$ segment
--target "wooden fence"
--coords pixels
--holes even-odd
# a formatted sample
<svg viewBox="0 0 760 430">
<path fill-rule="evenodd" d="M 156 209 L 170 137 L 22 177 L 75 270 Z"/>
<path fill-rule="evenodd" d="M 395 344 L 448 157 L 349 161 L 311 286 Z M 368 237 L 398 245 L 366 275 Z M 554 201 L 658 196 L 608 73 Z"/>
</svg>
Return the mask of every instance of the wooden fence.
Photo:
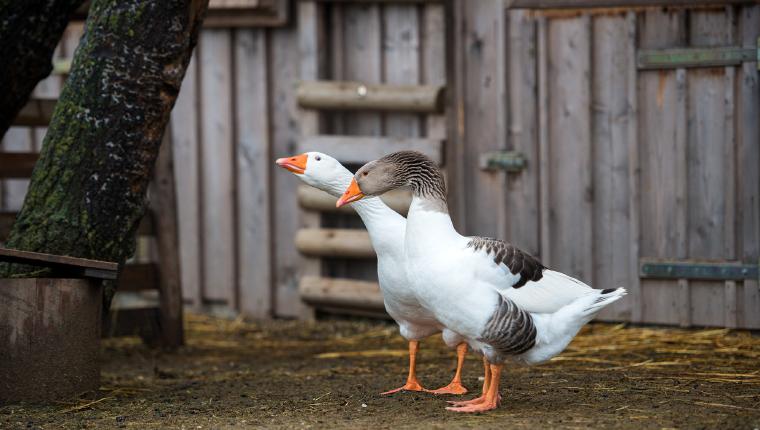
<svg viewBox="0 0 760 430">
<path fill-rule="evenodd" d="M 652 323 L 760 328 L 760 291 L 756 277 L 760 238 L 760 128 L 760 93 L 755 59 L 725 61 L 725 57 L 757 48 L 760 31 L 760 7 L 755 3 L 719 1 L 720 6 L 672 7 L 650 6 L 657 1 L 615 1 L 614 9 L 566 9 L 571 6 L 603 5 L 604 1 L 309 1 L 294 1 L 285 26 L 204 29 L 172 117 L 171 132 L 176 170 L 183 289 L 186 302 L 194 308 L 257 316 L 306 316 L 298 283 L 313 303 L 326 288 L 350 302 L 364 300 L 363 309 L 378 309 L 375 267 L 357 216 L 330 209 L 330 199 L 303 186 L 294 176 L 273 166 L 273 159 L 313 148 L 340 154 L 350 169 L 393 148 L 412 146 L 439 153 L 448 177 L 452 214 L 463 233 L 502 237 L 541 257 L 549 265 L 600 287 L 625 286 L 632 294 L 604 314 L 607 319 Z M 298 85 L 302 82 L 355 82 L 340 88 L 349 92 L 384 84 L 390 92 L 399 85 L 446 87 L 443 100 L 447 116 L 407 111 L 333 110 L 319 88 Z M 717 64 L 678 64 L 676 48 L 701 48 L 701 58 L 723 57 Z M 13 129 L 5 139 L 5 150 L 41 141 L 42 129 L 23 136 Z M 15 182 L 4 182 L 3 205 L 21 205 Z M 334 234 L 351 235 L 355 249 L 336 251 L 329 240 Z M 63 42 L 61 52 L 70 53 L 76 41 Z M 397 195 L 393 204 L 403 211 L 405 197 Z"/>
</svg>

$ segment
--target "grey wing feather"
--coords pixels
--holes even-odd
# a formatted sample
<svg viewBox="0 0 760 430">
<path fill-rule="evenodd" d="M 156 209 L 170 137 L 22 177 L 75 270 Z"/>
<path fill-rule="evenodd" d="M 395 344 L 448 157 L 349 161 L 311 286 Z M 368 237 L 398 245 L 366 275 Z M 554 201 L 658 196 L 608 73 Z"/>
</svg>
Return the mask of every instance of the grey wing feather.
<svg viewBox="0 0 760 430">
<path fill-rule="evenodd" d="M 497 264 L 503 264 L 509 269 L 512 274 L 520 274 L 520 279 L 512 287 L 518 289 L 530 281 L 539 281 L 543 276 L 543 272 L 546 268 L 538 259 L 507 242 L 492 238 L 482 237 L 474 237 L 468 242 L 467 247 L 476 251 L 483 250 L 489 255 L 493 257 L 493 261 Z"/>
</svg>

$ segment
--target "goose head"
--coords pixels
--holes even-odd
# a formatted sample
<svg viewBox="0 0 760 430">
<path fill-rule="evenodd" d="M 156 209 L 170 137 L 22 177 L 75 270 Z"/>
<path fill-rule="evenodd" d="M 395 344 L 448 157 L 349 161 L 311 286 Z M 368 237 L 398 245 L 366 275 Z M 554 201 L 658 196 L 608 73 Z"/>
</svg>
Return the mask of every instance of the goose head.
<svg viewBox="0 0 760 430">
<path fill-rule="evenodd" d="M 360 200 L 366 196 L 378 196 L 392 190 L 406 186 L 410 186 L 414 195 L 425 195 L 432 191 L 445 200 L 445 185 L 440 171 L 433 161 L 422 153 L 414 151 L 400 151 L 385 156 L 364 165 L 357 171 L 348 187 L 336 204 L 337 207 Z"/>
<path fill-rule="evenodd" d="M 277 165 L 293 173 L 303 181 L 309 185 L 327 192 L 336 196 L 340 195 L 353 176 L 338 160 L 326 154 L 318 152 L 306 152 L 296 156 L 280 158 L 275 161 Z"/>
</svg>

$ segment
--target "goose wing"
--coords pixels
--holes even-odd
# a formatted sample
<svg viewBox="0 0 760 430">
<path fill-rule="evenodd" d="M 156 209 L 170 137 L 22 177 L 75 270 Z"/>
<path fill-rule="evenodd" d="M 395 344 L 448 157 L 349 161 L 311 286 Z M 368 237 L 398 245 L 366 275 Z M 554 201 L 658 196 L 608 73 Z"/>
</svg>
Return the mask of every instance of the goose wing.
<svg viewBox="0 0 760 430">
<path fill-rule="evenodd" d="M 528 312 L 549 313 L 557 311 L 577 298 L 590 292 L 591 287 L 571 277 L 547 268 L 535 257 L 511 244 L 501 240 L 484 237 L 471 237 L 466 248 L 478 257 L 478 268 L 475 272 L 478 279 L 489 283 L 503 295 Z"/>
</svg>

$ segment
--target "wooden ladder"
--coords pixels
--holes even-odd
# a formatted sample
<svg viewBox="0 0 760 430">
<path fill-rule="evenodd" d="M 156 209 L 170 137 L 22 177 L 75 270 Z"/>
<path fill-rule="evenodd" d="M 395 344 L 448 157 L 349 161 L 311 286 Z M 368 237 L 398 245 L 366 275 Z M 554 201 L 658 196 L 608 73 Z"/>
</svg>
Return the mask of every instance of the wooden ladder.
<svg viewBox="0 0 760 430">
<path fill-rule="evenodd" d="M 301 137 L 297 145 L 297 153 L 313 150 L 323 152 L 348 165 L 357 166 L 395 151 L 411 149 L 423 152 L 442 165 L 446 132 L 444 114 L 445 57 L 444 10 L 442 3 L 427 1 L 411 2 L 385 1 L 359 2 L 364 7 L 385 7 L 386 17 L 392 12 L 392 18 L 410 22 L 411 33 L 416 32 L 414 25 L 424 26 L 428 32 L 425 46 L 411 55 L 424 65 L 414 76 L 391 76 L 401 68 L 390 68 L 381 84 L 376 76 L 367 82 L 339 80 L 328 80 L 328 44 L 332 49 L 332 62 L 341 61 L 339 57 L 346 54 L 337 45 L 344 36 L 336 24 L 335 16 L 342 8 L 332 9 L 333 22 L 331 29 L 326 28 L 325 20 L 330 1 L 298 1 L 298 32 L 301 61 L 297 100 L 299 107 Z M 295 234 L 295 246 L 303 257 L 299 285 L 299 296 L 308 307 L 301 315 L 306 318 L 313 317 L 315 310 L 331 312 L 378 316 L 385 314 L 381 293 L 376 282 L 327 276 L 325 267 L 329 261 L 337 259 L 371 259 L 376 257 L 365 229 L 323 228 L 324 218 L 335 213 L 356 213 L 350 208 L 335 209 L 336 198 L 306 185 L 301 185 L 298 190 L 298 202 L 301 209 L 301 227 Z M 369 112 L 388 114 L 383 135 L 348 135 L 344 133 L 323 134 L 327 126 L 325 113 L 346 113 Z M 405 215 L 410 201 L 408 193 L 394 192 L 383 197 L 393 209 Z M 369 52 L 373 47 L 368 47 L 368 66 L 378 65 L 371 60 L 384 52 Z M 331 79 L 340 79 L 341 72 L 333 70 Z M 405 55 L 401 52 L 394 61 L 403 61 Z M 426 130 L 424 137 L 415 136 L 421 129 Z M 332 30 L 333 41 L 328 41 L 328 30 Z M 408 18 L 419 10 L 419 18 Z M 370 45 L 380 48 L 382 44 L 378 42 Z M 421 8 L 413 3 L 425 3 Z M 400 119 L 398 114 L 409 114 Z M 411 68 L 418 70 L 419 63 Z M 407 125 L 416 123 L 423 127 Z M 340 6 L 350 3 L 341 1 Z"/>
</svg>

